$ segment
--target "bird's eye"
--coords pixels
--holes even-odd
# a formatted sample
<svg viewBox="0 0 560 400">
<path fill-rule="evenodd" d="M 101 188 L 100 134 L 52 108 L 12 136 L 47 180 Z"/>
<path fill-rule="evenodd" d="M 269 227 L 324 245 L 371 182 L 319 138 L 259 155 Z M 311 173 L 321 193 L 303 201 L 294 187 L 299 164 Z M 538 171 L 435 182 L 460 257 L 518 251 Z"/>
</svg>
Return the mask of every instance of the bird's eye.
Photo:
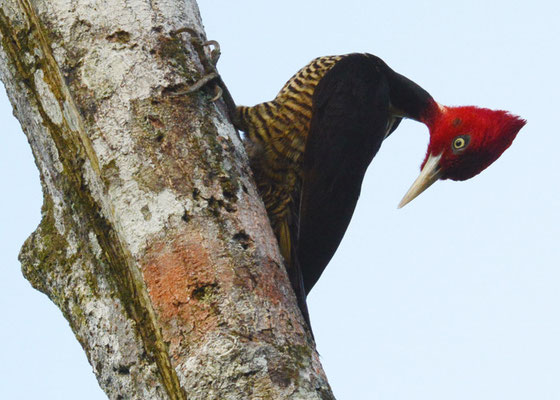
<svg viewBox="0 0 560 400">
<path fill-rule="evenodd" d="M 462 138 L 456 138 L 454 142 L 454 147 L 457 149 L 461 148 L 465 146 L 465 140 Z"/>
<path fill-rule="evenodd" d="M 453 150 L 461 150 L 465 148 L 469 144 L 470 138 L 468 135 L 463 135 L 459 136 L 454 139 L 452 144 Z"/>
</svg>

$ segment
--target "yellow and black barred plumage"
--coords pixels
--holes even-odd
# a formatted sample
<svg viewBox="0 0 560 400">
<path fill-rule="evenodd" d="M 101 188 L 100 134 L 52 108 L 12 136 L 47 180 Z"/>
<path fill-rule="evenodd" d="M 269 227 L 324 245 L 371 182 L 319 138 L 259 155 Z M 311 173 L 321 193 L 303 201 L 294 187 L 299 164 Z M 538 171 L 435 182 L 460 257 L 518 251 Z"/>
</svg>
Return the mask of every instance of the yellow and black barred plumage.
<svg viewBox="0 0 560 400">
<path fill-rule="evenodd" d="M 237 107 L 238 128 L 246 133 L 245 143 L 256 182 L 265 205 L 275 234 L 278 239 L 282 255 L 288 263 L 292 260 L 292 238 L 299 205 L 299 193 L 303 177 L 303 156 L 312 114 L 312 100 L 315 88 L 322 78 L 343 56 L 327 56 L 315 59 L 295 74 L 283 87 L 274 100 L 249 107 L 241 106 Z"/>
</svg>

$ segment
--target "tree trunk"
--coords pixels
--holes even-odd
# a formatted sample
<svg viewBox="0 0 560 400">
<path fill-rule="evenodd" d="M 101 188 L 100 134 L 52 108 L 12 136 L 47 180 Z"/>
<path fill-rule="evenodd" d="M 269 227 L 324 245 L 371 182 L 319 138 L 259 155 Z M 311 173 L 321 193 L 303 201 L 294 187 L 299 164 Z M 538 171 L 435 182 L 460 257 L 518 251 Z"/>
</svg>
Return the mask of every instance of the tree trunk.
<svg viewBox="0 0 560 400">
<path fill-rule="evenodd" d="M 203 35 L 199 11 L 194 0 L 68 1 L 64 0 L 3 0 L 0 6 L 0 76 L 32 148 L 41 175 L 44 197 L 41 223 L 23 247 L 20 257 L 26 278 L 60 307 L 83 347 L 103 390 L 112 399 L 333 399 L 312 341 L 300 314 L 262 204 L 254 188 L 243 147 L 220 102 L 212 103 L 208 88 L 191 95 L 177 95 L 205 73 L 187 34 L 173 35 L 172 31 L 186 26 Z"/>
</svg>

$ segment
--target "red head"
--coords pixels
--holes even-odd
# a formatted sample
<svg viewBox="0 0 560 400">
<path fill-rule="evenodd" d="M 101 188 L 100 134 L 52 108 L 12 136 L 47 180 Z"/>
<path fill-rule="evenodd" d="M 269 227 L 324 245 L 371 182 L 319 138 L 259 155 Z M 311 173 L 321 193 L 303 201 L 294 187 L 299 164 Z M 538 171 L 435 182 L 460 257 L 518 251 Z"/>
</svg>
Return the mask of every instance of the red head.
<svg viewBox="0 0 560 400">
<path fill-rule="evenodd" d="M 438 179 L 466 180 L 480 173 L 496 160 L 509 147 L 521 128 L 525 125 L 526 121 L 505 111 L 480 108 L 472 106 L 464 107 L 439 107 L 425 122 L 430 130 L 430 140 L 425 160 L 422 165 L 421 174 L 401 202 L 399 208 L 403 206 L 414 198 Z"/>
</svg>

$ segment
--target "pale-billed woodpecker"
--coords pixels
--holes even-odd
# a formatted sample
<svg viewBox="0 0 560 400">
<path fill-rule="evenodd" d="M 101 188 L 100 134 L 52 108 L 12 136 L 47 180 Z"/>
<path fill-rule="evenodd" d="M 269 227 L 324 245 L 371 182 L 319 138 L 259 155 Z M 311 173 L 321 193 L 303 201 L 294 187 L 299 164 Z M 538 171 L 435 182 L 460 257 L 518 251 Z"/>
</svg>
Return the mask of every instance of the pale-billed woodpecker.
<svg viewBox="0 0 560 400">
<path fill-rule="evenodd" d="M 526 121 L 505 111 L 473 107 L 449 107 L 438 104 L 427 91 L 407 78 L 395 72 L 381 59 L 370 54 L 317 57 L 294 75 L 283 87 L 274 100 L 249 107 L 242 106 L 234 107 L 229 93 L 225 96 L 234 126 L 245 133 L 244 141 L 256 183 L 265 205 L 303 315 L 309 324 L 306 296 L 316 283 L 337 249 L 349 224 L 357 202 L 366 170 L 385 138 L 395 130 L 404 117 L 424 123 L 429 128 L 430 140 L 420 175 L 400 203 L 401 208 L 439 179 L 466 180 L 480 173 L 498 158 L 510 145 Z"/>
</svg>

